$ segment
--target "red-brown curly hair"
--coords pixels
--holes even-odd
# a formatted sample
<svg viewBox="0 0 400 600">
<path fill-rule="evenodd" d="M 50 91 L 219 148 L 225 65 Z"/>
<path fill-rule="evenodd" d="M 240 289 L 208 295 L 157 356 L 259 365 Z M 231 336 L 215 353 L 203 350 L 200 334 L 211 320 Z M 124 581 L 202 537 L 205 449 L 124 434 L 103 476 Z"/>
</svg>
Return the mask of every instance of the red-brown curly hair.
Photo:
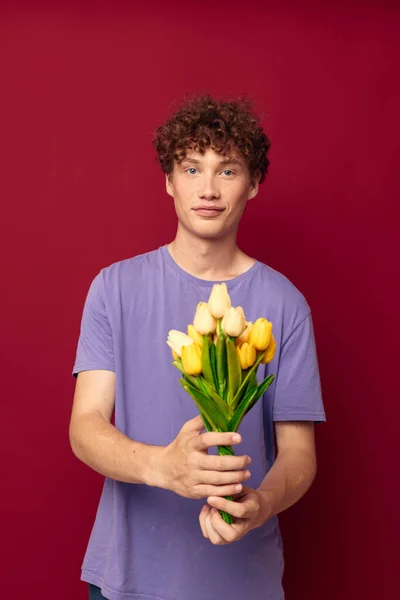
<svg viewBox="0 0 400 600">
<path fill-rule="evenodd" d="M 259 123 L 259 118 L 253 114 L 252 109 L 253 103 L 249 98 L 242 97 L 229 101 L 214 98 L 208 93 L 204 94 L 185 96 L 181 105 L 165 123 L 157 128 L 152 144 L 157 153 L 157 161 L 164 173 L 171 175 L 175 161 L 179 164 L 186 157 L 186 150 L 190 148 L 203 154 L 207 147 L 211 146 L 216 151 L 228 156 L 232 145 L 238 149 L 247 164 L 252 180 L 258 169 L 261 173 L 259 183 L 263 183 L 269 164 L 267 153 L 270 147 L 270 142 Z"/>
</svg>

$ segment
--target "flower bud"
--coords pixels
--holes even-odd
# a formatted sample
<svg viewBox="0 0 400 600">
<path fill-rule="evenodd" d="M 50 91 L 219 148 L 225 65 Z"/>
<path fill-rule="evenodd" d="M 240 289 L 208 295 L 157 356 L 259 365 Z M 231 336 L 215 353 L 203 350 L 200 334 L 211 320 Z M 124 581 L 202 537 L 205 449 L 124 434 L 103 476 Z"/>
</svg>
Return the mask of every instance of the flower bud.
<svg viewBox="0 0 400 600">
<path fill-rule="evenodd" d="M 237 338 L 235 342 L 237 346 L 241 346 L 243 343 L 248 341 L 249 336 L 252 325 L 252 322 L 247 322 L 246 320 L 246 328 L 241 335 Z"/>
<path fill-rule="evenodd" d="M 193 323 L 195 329 L 198 333 L 202 335 L 206 335 L 215 331 L 217 322 L 215 318 L 211 314 L 208 309 L 207 303 L 203 302 L 199 302 L 197 306 L 196 312 Z"/>
<path fill-rule="evenodd" d="M 199 375 L 202 371 L 201 350 L 197 344 L 193 343 L 191 346 L 182 346 L 182 365 L 184 370 L 188 375 L 195 376 Z"/>
<path fill-rule="evenodd" d="M 174 353 L 180 357 L 182 352 L 182 346 L 188 346 L 194 344 L 194 341 L 187 335 L 179 331 L 175 330 L 170 330 L 168 336 L 167 343 L 170 347 Z M 175 357 L 173 353 L 174 359 Z"/>
<path fill-rule="evenodd" d="M 244 331 L 246 327 L 246 323 L 243 308 L 239 306 L 235 308 L 232 307 L 228 309 L 223 318 L 221 323 L 222 329 L 227 336 L 235 337 L 239 337 Z"/>
<path fill-rule="evenodd" d="M 266 364 L 272 361 L 275 355 L 277 345 L 274 337 L 272 333 L 272 335 L 271 340 L 266 350 L 263 358 L 261 361 L 262 364 Z"/>
<path fill-rule="evenodd" d="M 256 351 L 255 347 L 247 342 L 244 342 L 237 350 L 239 355 L 240 363 L 242 370 L 248 369 L 248 368 L 253 366 L 256 360 Z"/>
<path fill-rule="evenodd" d="M 250 331 L 249 340 L 247 340 L 255 346 L 256 350 L 261 351 L 266 350 L 270 342 L 272 334 L 272 322 L 271 322 L 264 318 L 258 318 L 255 322 Z"/>
<path fill-rule="evenodd" d="M 192 325 L 188 325 L 188 334 L 191 339 L 201 347 L 202 347 L 203 342 L 203 338 L 201 334 L 197 332 L 193 325 L 191 324 Z"/>
<path fill-rule="evenodd" d="M 222 283 L 220 284 L 214 284 L 208 302 L 208 308 L 210 313 L 216 318 L 222 318 L 231 306 L 231 301 L 226 284 Z"/>
</svg>

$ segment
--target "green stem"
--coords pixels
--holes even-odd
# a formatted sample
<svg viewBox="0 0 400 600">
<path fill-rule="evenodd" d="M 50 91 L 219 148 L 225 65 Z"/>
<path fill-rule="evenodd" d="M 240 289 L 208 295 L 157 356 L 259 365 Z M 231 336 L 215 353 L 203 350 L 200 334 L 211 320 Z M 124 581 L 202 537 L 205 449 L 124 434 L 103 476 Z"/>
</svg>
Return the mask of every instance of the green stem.
<svg viewBox="0 0 400 600">
<path fill-rule="evenodd" d="M 221 324 L 222 323 L 222 319 L 218 319 L 218 335 L 221 335 L 223 332 Z"/>
<path fill-rule="evenodd" d="M 231 446 L 218 446 L 218 454 L 221 456 L 234 455 L 234 452 Z M 224 511 L 219 511 L 221 515 L 221 516 L 226 523 L 231 524 L 233 523 L 232 515 Z M 231 496 L 226 496 L 225 499 L 232 501 L 233 501 L 233 497 Z"/>
</svg>

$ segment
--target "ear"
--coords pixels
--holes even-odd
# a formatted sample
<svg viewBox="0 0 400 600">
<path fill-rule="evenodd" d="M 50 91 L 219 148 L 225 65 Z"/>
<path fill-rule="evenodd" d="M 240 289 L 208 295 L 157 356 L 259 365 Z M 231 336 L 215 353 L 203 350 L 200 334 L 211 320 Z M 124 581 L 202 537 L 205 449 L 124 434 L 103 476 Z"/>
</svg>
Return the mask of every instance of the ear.
<svg viewBox="0 0 400 600">
<path fill-rule="evenodd" d="M 251 180 L 251 184 L 250 191 L 248 196 L 248 200 L 252 199 L 253 198 L 257 195 L 259 188 L 259 181 L 261 177 L 261 171 L 258 169 L 253 176 Z"/>
<path fill-rule="evenodd" d="M 165 176 L 166 190 L 169 195 L 173 197 L 173 188 L 172 177 L 172 173 L 170 174 L 165 174 Z"/>
</svg>

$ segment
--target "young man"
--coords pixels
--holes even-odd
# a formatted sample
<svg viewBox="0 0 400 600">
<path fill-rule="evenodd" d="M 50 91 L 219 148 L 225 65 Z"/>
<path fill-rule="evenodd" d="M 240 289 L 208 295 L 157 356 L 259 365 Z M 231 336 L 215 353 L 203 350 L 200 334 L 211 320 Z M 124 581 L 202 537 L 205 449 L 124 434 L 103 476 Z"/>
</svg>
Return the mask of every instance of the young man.
<svg viewBox="0 0 400 600">
<path fill-rule="evenodd" d="M 243 253 L 236 244 L 237 228 L 248 201 L 255 197 L 267 171 L 269 142 L 246 100 L 220 102 L 206 94 L 184 104 L 157 131 L 153 143 L 166 178 L 166 191 L 173 197 L 178 220 L 176 238 L 168 245 L 106 266 L 93 278 L 85 303 L 73 374 L 77 379 L 70 428 L 70 442 L 76 456 L 106 478 L 80 577 L 89 584 L 90 597 L 117 600 L 238 600 L 249 599 L 282 600 L 283 553 L 277 514 L 294 504 L 309 489 L 316 472 L 313 422 L 325 421 L 311 314 L 307 300 L 283 274 Z M 198 301 L 207 301 L 214 283 L 225 281 L 234 306 L 242 306 L 249 321 L 262 316 L 272 322 L 277 348 L 273 362 L 259 367 L 260 378 L 274 372 L 276 380 L 241 423 L 239 440 L 233 434 L 205 432 L 193 399 L 181 388 L 166 340 L 170 329 L 184 330 L 193 317 Z M 234 444 L 235 456 L 217 456 L 217 445 Z M 220 517 L 219 508 L 234 516 L 231 526 Z M 115 407 L 115 427 L 109 422 Z M 223 498 L 234 494 L 234 502 Z"/>
</svg>

